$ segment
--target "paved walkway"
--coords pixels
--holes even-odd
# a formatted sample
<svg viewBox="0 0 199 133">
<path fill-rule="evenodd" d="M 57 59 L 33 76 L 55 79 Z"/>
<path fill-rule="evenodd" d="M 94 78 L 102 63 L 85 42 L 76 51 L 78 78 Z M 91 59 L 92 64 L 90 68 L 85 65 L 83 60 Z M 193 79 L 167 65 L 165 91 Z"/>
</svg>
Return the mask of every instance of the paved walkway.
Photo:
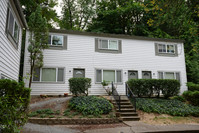
<svg viewBox="0 0 199 133">
<path fill-rule="evenodd" d="M 86 130 L 82 133 L 156 133 L 154 132 L 159 133 L 199 133 L 199 125 L 187 124 L 165 125 L 167 126 L 156 125 L 152 125 L 146 124 L 142 122 L 123 122 L 128 126 L 124 127 L 109 128 L 99 129 Z M 42 125 L 27 123 L 24 127 L 22 132 L 20 133 L 81 133 L 81 131 L 69 128 L 67 125 L 53 125 L 55 126 L 49 125 Z"/>
<path fill-rule="evenodd" d="M 32 104 L 30 104 L 30 109 L 31 109 L 44 106 L 53 102 L 57 103 L 56 104 L 56 107 L 54 108 L 58 109 L 61 107 L 58 107 L 62 104 L 61 103 L 65 102 L 71 98 L 72 97 L 63 97 L 59 98 L 55 98 L 44 101 L 39 102 Z"/>
<path fill-rule="evenodd" d="M 23 127 L 23 131 L 22 129 L 21 133 L 81 133 L 77 130 L 71 129 L 66 127 L 62 127 L 49 125 L 41 125 L 28 123 Z"/>
</svg>

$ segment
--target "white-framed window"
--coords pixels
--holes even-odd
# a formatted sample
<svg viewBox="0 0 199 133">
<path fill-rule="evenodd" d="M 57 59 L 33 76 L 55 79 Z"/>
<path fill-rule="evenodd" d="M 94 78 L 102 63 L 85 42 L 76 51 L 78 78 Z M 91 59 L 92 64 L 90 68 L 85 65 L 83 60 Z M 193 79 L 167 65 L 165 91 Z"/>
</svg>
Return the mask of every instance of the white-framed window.
<svg viewBox="0 0 199 133">
<path fill-rule="evenodd" d="M 121 83 L 122 83 L 122 70 L 115 70 L 101 69 L 96 69 L 96 83 L 100 83 L 104 80 L 108 82 Z"/>
<path fill-rule="evenodd" d="M 64 39 L 63 35 L 49 35 L 48 42 L 49 45 L 56 46 L 63 46 L 63 40 L 64 42 L 63 38 Z"/>
<path fill-rule="evenodd" d="M 99 49 L 103 49 L 112 50 L 118 50 L 118 40 L 111 40 L 103 39 L 99 39 L 99 46 L 98 44 L 99 48 Z"/>
<path fill-rule="evenodd" d="M 34 69 L 33 78 L 33 82 L 64 82 L 64 68 L 55 68 L 48 67 L 44 68 L 36 68 Z"/>
<path fill-rule="evenodd" d="M 13 13 L 12 13 L 10 8 L 8 8 L 8 11 L 7 18 L 8 16 L 7 21 L 7 31 L 14 40 L 16 44 L 17 42 L 18 44 L 19 36 L 19 29 L 20 29 L 18 24 L 16 20 L 13 15 Z"/>
<path fill-rule="evenodd" d="M 167 53 L 174 54 L 175 52 L 175 45 L 173 44 L 158 44 L 158 53 Z"/>
<path fill-rule="evenodd" d="M 175 79 L 179 81 L 180 81 L 180 73 L 178 72 L 158 72 L 158 78 L 161 79 Z"/>
</svg>

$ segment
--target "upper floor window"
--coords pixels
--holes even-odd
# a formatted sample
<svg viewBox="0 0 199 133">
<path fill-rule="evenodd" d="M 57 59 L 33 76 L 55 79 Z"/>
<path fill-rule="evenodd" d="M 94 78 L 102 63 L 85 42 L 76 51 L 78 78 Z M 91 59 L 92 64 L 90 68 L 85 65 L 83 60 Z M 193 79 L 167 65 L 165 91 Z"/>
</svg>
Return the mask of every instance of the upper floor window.
<svg viewBox="0 0 199 133">
<path fill-rule="evenodd" d="M 158 44 L 158 52 L 161 53 L 173 53 L 174 54 L 175 53 L 175 49 L 174 45 L 160 44 Z"/>
<path fill-rule="evenodd" d="M 155 43 L 155 54 L 159 56 L 178 56 L 177 45 L 175 44 L 167 44 L 159 43 Z"/>
<path fill-rule="evenodd" d="M 52 45 L 53 46 L 63 46 L 63 36 L 61 35 L 49 35 L 48 44 Z"/>
<path fill-rule="evenodd" d="M 105 49 L 114 50 L 118 50 L 118 41 L 116 40 L 111 40 L 99 39 L 99 49 Z"/>
<path fill-rule="evenodd" d="M 121 40 L 111 39 L 105 39 L 95 38 L 95 52 L 106 53 L 122 53 L 122 42 Z"/>
<path fill-rule="evenodd" d="M 14 44 L 15 48 L 16 47 L 18 46 L 19 36 L 19 30 L 20 32 L 19 28 L 20 29 L 18 24 L 10 8 L 8 6 L 7 17 L 6 32 L 10 41 Z"/>
</svg>

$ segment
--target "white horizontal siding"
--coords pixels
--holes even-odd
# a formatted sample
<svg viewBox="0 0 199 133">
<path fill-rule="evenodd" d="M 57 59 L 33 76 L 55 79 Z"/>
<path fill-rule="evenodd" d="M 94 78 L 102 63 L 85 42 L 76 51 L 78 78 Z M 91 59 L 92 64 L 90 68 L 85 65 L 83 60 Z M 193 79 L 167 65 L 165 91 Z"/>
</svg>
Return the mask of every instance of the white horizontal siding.
<svg viewBox="0 0 199 133">
<path fill-rule="evenodd" d="M 17 80 L 18 80 L 19 70 L 20 61 L 21 43 L 22 33 L 22 29 L 20 28 L 19 40 L 18 49 L 14 48 L 14 47 L 8 39 L 6 34 L 5 32 L 6 26 L 7 14 L 7 10 L 8 0 L 1 0 L 0 3 L 0 58 L 1 63 L 0 66 L 0 73 L 12 79 Z M 13 14 L 16 20 L 17 18 L 15 14 L 14 14 Z M 19 21 L 18 19 L 17 21 Z"/>
<path fill-rule="evenodd" d="M 155 56 L 155 48 L 154 41 L 133 40 L 129 39 L 122 39 L 122 54 L 101 53 L 95 52 L 95 37 L 86 36 L 80 35 L 72 35 L 68 34 L 68 43 L 67 50 L 54 50 L 48 49 L 44 51 L 44 66 L 57 67 L 65 67 L 65 84 L 37 83 L 32 83 L 32 90 L 31 95 L 48 94 L 62 94 L 69 91 L 68 80 L 69 78 L 73 77 L 73 68 L 84 68 L 86 72 L 85 76 L 92 79 L 92 86 L 89 90 L 89 94 L 94 95 L 106 94 L 105 90 L 102 88 L 101 84 L 95 84 L 95 68 L 110 69 L 122 69 L 123 84 L 117 85 L 117 89 L 121 95 L 125 93 L 125 83 L 128 79 L 128 70 L 137 70 L 139 74 L 139 78 L 143 78 L 140 76 L 142 75 L 141 71 L 152 71 L 152 78 L 157 78 L 158 71 L 176 71 L 180 72 L 182 85 L 181 88 L 182 91 L 187 89 L 185 84 L 186 82 L 186 75 L 184 55 L 183 47 L 177 51 L 180 53 L 178 57 L 171 57 Z M 24 68 L 25 73 L 28 73 L 30 68 L 28 62 L 28 55 L 26 47 L 25 64 L 25 70 Z M 183 44 L 179 44 L 179 46 L 183 46 Z M 28 85 L 28 79 L 27 82 Z"/>
</svg>

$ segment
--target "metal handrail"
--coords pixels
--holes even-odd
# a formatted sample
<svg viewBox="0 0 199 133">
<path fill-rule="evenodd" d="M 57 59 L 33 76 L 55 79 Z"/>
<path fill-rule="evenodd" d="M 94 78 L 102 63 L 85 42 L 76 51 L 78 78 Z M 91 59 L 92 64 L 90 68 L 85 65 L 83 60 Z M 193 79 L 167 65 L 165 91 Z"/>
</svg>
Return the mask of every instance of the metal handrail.
<svg viewBox="0 0 199 133">
<path fill-rule="evenodd" d="M 114 85 L 112 81 L 112 95 L 114 98 L 118 107 L 118 108 L 120 112 L 120 102 L 121 98 Z"/>
<path fill-rule="evenodd" d="M 134 110 L 136 113 L 136 98 L 134 94 L 130 88 L 129 87 L 127 83 L 125 83 L 126 85 L 126 95 L 128 98 L 132 98 L 133 102 Z"/>
</svg>

